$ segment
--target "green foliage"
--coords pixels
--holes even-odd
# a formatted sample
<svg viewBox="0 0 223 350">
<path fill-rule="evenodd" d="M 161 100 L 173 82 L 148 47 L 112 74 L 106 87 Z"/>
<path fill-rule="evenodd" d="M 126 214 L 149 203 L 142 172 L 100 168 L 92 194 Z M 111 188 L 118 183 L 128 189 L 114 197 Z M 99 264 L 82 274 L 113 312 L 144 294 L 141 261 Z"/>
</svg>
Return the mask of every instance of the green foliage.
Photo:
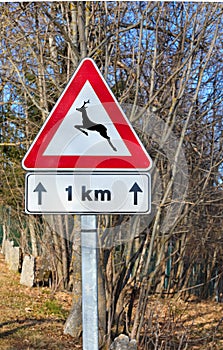
<svg viewBox="0 0 223 350">
<path fill-rule="evenodd" d="M 54 299 L 52 299 L 45 301 L 41 306 L 39 310 L 40 314 L 45 314 L 43 315 L 48 316 L 50 315 L 55 316 L 59 318 L 65 319 L 66 315 L 67 317 L 67 313 L 63 308 L 63 307 L 58 301 Z"/>
</svg>

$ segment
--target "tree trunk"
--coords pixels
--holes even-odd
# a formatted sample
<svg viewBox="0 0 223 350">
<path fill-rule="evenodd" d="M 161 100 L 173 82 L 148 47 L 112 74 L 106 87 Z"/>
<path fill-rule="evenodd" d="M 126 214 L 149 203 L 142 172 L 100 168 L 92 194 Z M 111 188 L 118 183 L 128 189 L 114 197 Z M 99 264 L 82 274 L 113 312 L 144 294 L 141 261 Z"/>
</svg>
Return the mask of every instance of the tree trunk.
<svg viewBox="0 0 223 350">
<path fill-rule="evenodd" d="M 73 304 L 71 310 L 64 327 L 64 334 L 68 334 L 74 337 L 79 337 L 81 333 L 82 327 L 82 306 L 81 283 L 81 258 L 80 227 L 80 216 L 74 216 L 74 231 L 73 248 L 72 255 L 73 277 Z"/>
<path fill-rule="evenodd" d="M 37 238 L 36 236 L 35 223 L 33 216 L 29 216 L 29 229 L 31 242 L 32 250 L 32 255 L 35 257 L 39 256 L 38 255 Z"/>
</svg>

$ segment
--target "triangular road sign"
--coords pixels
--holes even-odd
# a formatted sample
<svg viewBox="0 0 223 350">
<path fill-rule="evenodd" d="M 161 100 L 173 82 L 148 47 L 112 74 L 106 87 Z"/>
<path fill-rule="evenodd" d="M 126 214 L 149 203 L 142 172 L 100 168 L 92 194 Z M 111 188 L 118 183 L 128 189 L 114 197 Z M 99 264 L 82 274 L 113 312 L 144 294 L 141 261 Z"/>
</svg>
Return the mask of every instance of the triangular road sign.
<svg viewBox="0 0 223 350">
<path fill-rule="evenodd" d="M 50 114 L 45 122 L 24 158 L 22 164 L 25 170 L 124 170 L 147 170 L 152 166 L 152 161 L 144 148 L 126 116 L 123 112 L 96 65 L 92 59 L 87 58 L 82 61 Z"/>
</svg>

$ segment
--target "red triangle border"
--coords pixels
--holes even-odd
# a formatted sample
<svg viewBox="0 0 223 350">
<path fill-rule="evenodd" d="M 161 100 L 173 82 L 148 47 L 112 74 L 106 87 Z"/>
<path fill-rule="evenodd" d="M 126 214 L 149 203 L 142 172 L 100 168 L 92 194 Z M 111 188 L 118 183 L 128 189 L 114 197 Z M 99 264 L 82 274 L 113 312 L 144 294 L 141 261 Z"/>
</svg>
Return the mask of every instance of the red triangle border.
<svg viewBox="0 0 223 350">
<path fill-rule="evenodd" d="M 140 170 L 145 171 L 150 169 L 152 165 L 151 159 L 138 138 L 126 116 L 124 114 L 114 96 L 93 60 L 88 57 L 82 61 L 44 124 L 24 158 L 22 164 L 24 169 L 29 170 L 76 170 L 127 170 Z M 114 125 L 129 151 L 131 156 L 103 156 L 78 155 L 45 156 L 44 152 L 49 144 L 64 118 L 82 89 L 87 80 L 91 85 Z"/>
</svg>

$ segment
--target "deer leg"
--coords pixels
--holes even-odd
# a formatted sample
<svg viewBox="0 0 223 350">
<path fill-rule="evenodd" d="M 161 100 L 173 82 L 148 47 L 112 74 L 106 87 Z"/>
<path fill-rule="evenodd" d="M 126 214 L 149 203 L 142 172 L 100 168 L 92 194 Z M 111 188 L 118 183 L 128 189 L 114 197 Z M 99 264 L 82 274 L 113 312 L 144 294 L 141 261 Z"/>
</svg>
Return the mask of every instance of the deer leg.
<svg viewBox="0 0 223 350">
<path fill-rule="evenodd" d="M 88 136 L 88 133 L 84 130 L 83 129 L 83 125 L 75 125 L 74 127 L 78 129 L 80 131 Z"/>
<path fill-rule="evenodd" d="M 111 138 L 106 138 L 109 144 L 115 152 L 116 150 L 117 152 L 117 150 L 112 143 L 110 139 Z"/>
</svg>

